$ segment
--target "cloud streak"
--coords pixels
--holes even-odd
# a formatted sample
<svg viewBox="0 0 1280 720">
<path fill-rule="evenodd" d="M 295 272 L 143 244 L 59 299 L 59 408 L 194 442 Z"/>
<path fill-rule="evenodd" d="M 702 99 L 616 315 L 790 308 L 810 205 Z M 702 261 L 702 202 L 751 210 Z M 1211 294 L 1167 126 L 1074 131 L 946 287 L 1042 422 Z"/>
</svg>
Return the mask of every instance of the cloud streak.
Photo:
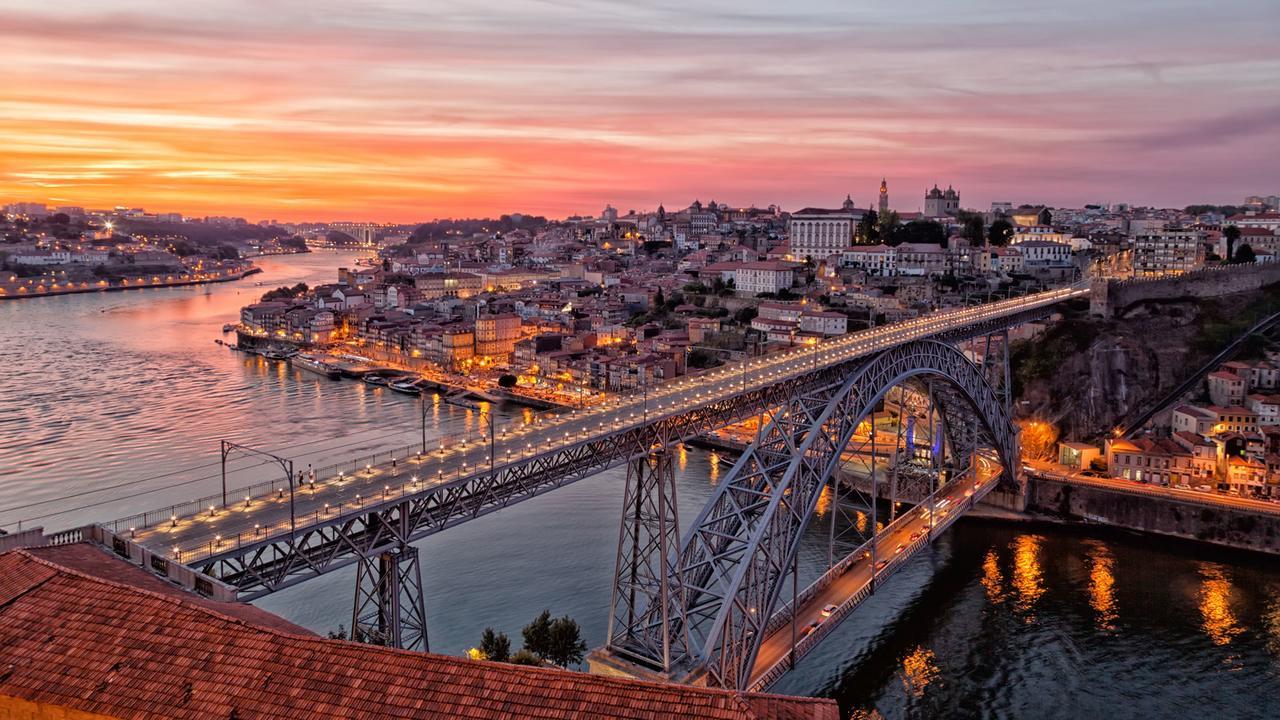
<svg viewBox="0 0 1280 720">
<path fill-rule="evenodd" d="M 130 204 L 200 213 L 300 219 L 331 217 L 408 220 L 523 210 L 557 215 L 598 210 L 605 202 L 632 208 L 705 199 L 790 206 L 870 198 L 882 175 L 888 176 L 895 205 L 911 211 L 932 182 L 955 184 L 969 206 L 999 200 L 1075 203 L 1106 200 L 1162 204 L 1236 200 L 1245 193 L 1274 192 L 1280 133 L 1273 88 L 1280 87 L 1280 6 L 1266 0 L 1224 0 L 1210 17 L 1196 3 L 1173 0 L 1128 3 L 979 0 L 964 4 L 927 0 L 900 9 L 880 3 L 815 0 L 777 3 L 565 0 L 314 2 L 215 0 L 177 9 L 139 0 L 72 1 L 0 8 L 0 198 L 73 197 L 86 205 Z"/>
</svg>

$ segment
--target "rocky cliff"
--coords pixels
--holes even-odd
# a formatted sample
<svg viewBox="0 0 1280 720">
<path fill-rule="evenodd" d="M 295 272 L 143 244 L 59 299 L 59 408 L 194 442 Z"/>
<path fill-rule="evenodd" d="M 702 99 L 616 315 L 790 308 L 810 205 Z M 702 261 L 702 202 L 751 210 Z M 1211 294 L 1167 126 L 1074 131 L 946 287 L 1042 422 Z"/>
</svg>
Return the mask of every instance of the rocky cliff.
<svg viewBox="0 0 1280 720">
<path fill-rule="evenodd" d="M 1259 290 L 1209 299 L 1186 299 L 1150 302 L 1131 308 L 1122 319 L 1108 320 L 1088 317 L 1082 306 L 1069 309 L 1062 320 L 1033 341 L 1015 345 L 1011 358 L 1017 399 L 1016 416 L 1034 417 L 1056 423 L 1064 440 L 1089 440 L 1110 433 L 1120 422 L 1155 403 L 1262 316 L 1280 309 L 1280 286 L 1274 285 Z"/>
</svg>

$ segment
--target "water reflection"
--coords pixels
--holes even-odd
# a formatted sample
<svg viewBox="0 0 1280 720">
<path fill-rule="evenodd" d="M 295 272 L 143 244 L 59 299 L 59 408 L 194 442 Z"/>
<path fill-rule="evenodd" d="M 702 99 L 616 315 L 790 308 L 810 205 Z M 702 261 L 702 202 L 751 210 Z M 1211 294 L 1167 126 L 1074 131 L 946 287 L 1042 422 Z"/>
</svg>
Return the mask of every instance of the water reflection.
<svg viewBox="0 0 1280 720">
<path fill-rule="evenodd" d="M 1199 567 L 1202 583 L 1199 595 L 1199 609 L 1202 616 L 1203 629 L 1215 645 L 1227 645 L 1243 631 L 1231 606 L 1232 586 L 1222 567 L 1215 564 L 1201 563 Z"/>
<path fill-rule="evenodd" d="M 902 662 L 901 678 L 904 688 L 909 696 L 915 699 L 921 698 L 927 686 L 939 676 L 940 672 L 935 660 L 933 651 L 917 646 L 915 650 L 905 657 Z"/>
<path fill-rule="evenodd" d="M 1020 535 L 1014 543 L 1014 563 L 1012 579 L 1013 588 L 1016 593 L 1015 607 L 1019 612 L 1029 613 L 1045 591 L 1042 568 L 1040 561 L 1040 548 L 1044 538 L 1037 535 Z M 1031 621 L 1035 619 L 1029 616 L 1026 620 Z"/>
<path fill-rule="evenodd" d="M 1000 568 L 998 557 L 994 549 L 989 549 L 985 555 L 982 566 L 983 572 L 981 581 L 989 601 L 994 604 L 1002 602 L 1006 597 L 1003 574 Z"/>
<path fill-rule="evenodd" d="M 1277 670 L 1280 671 L 1280 585 L 1273 585 L 1268 588 L 1268 597 L 1267 608 L 1263 617 L 1263 626 L 1266 632 L 1268 649 L 1277 664 Z"/>
<path fill-rule="evenodd" d="M 831 485 L 824 485 L 820 493 L 815 510 L 818 518 L 824 517 L 830 508 L 831 502 Z"/>
<path fill-rule="evenodd" d="M 1090 565 L 1089 592 L 1089 601 L 1096 614 L 1096 620 L 1099 628 L 1103 630 L 1114 630 L 1117 617 L 1115 594 L 1114 558 L 1110 550 L 1100 542 L 1089 542 L 1088 547 L 1088 561 Z"/>
</svg>

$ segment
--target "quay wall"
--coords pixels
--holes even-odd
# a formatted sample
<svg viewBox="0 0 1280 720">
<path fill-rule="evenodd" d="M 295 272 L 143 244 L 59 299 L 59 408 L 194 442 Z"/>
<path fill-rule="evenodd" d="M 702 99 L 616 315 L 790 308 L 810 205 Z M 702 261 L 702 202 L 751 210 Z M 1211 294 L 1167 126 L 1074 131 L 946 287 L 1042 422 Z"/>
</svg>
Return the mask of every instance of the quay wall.
<svg viewBox="0 0 1280 720">
<path fill-rule="evenodd" d="M 1257 290 L 1271 284 L 1280 283 L 1280 262 L 1208 267 L 1181 275 L 1148 279 L 1097 279 L 1092 284 L 1090 296 L 1090 314 L 1107 318 L 1118 317 L 1135 304 L 1150 301 L 1209 298 Z"/>
<path fill-rule="evenodd" d="M 1038 476 L 1028 478 L 1026 511 L 1069 523 L 1100 524 L 1235 548 L 1280 555 L 1280 512 L 1273 514 L 1185 501 L 1169 498 L 1075 484 Z"/>
<path fill-rule="evenodd" d="M 62 295 L 133 290 L 138 289 L 180 287 L 239 280 L 247 276 L 261 272 L 261 268 L 255 267 L 218 274 L 210 274 L 206 277 L 198 278 L 183 276 L 173 280 L 149 281 L 142 278 L 128 284 L 109 282 L 105 284 L 95 284 L 83 283 L 79 285 L 69 284 L 56 289 L 48 288 L 35 289 L 20 282 L 0 283 L 0 300 L 15 300 Z"/>
</svg>

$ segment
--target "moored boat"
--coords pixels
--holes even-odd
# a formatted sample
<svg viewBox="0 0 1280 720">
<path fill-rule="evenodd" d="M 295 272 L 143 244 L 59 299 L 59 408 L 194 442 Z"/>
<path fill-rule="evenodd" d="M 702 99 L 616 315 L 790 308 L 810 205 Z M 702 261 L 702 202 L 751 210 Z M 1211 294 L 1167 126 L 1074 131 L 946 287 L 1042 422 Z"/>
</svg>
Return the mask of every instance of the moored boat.
<svg viewBox="0 0 1280 720">
<path fill-rule="evenodd" d="M 303 354 L 299 354 L 292 357 L 290 361 L 292 365 L 301 369 L 325 376 L 333 380 L 339 380 L 342 376 L 341 371 L 336 367 L 330 365 L 320 358 L 311 355 Z"/>
</svg>

